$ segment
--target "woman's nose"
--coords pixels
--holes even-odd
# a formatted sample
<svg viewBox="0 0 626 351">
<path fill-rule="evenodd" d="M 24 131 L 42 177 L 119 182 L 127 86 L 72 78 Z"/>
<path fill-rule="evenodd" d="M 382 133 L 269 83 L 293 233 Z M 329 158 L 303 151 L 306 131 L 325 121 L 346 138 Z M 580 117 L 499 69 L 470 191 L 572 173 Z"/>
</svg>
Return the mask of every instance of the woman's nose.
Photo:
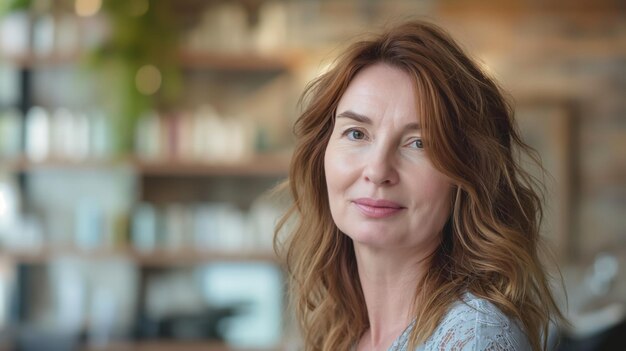
<svg viewBox="0 0 626 351">
<path fill-rule="evenodd" d="M 379 148 L 374 148 L 370 154 L 366 156 L 363 174 L 366 181 L 371 182 L 377 185 L 392 185 L 397 183 L 399 179 L 398 171 L 397 171 L 394 158 L 392 152 L 385 150 L 386 149 L 381 147 Z"/>
</svg>

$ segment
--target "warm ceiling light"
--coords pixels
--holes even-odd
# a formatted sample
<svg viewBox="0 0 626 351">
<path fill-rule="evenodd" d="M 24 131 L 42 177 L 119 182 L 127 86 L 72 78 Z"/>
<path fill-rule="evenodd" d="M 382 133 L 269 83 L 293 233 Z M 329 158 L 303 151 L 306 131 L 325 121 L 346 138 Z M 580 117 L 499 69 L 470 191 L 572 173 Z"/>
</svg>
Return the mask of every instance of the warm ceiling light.
<svg viewBox="0 0 626 351">
<path fill-rule="evenodd" d="M 91 16 L 97 13 L 100 9 L 102 4 L 102 0 L 75 0 L 75 8 L 76 14 L 80 16 L 85 17 Z"/>
</svg>

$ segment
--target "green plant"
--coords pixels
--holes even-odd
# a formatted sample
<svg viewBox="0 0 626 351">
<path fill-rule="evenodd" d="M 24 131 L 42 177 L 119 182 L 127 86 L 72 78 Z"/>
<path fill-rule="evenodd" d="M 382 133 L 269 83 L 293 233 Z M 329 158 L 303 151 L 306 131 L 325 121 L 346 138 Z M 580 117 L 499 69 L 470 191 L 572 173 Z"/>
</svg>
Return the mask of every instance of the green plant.
<svg viewBox="0 0 626 351">
<path fill-rule="evenodd" d="M 112 31 L 110 36 L 104 45 L 90 54 L 90 62 L 98 71 L 105 88 L 106 103 L 115 117 L 115 126 L 118 152 L 124 153 L 132 150 L 134 131 L 137 119 L 145 112 L 152 109 L 167 109 L 177 102 L 181 89 L 181 73 L 177 64 L 180 30 L 177 25 L 176 12 L 173 6 L 175 1 L 105 0 L 102 9 L 110 22 Z M 137 90 L 136 79 L 138 70 L 145 65 L 155 66 L 160 72 L 162 80 L 159 90 L 153 94 L 146 95 Z"/>
<path fill-rule="evenodd" d="M 1 16 L 13 11 L 23 10 L 31 8 L 33 1 L 34 0 L 7 0 L 9 1 L 4 1 L 0 2 L 0 16 Z"/>
</svg>

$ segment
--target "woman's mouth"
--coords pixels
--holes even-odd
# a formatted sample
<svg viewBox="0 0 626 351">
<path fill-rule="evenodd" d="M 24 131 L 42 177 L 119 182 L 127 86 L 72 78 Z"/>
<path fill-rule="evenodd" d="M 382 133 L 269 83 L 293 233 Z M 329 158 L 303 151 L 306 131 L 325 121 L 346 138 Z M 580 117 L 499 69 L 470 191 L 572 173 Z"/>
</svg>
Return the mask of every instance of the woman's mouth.
<svg viewBox="0 0 626 351">
<path fill-rule="evenodd" d="M 360 198 L 352 201 L 363 215 L 370 218 L 384 218 L 392 216 L 407 208 L 397 203 L 392 201 L 381 199 L 364 198 Z"/>
</svg>

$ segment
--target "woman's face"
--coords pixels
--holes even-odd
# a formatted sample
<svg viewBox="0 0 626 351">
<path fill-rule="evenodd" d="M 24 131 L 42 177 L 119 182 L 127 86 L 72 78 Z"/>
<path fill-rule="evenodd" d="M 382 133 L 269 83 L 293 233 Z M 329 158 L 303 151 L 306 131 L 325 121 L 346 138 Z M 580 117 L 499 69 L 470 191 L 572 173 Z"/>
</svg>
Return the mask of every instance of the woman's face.
<svg viewBox="0 0 626 351">
<path fill-rule="evenodd" d="M 434 249 L 440 242 L 440 232 L 450 213 L 450 201 L 451 183 L 449 179 L 433 167 L 422 145 L 415 89 L 411 79 L 405 72 L 388 65 L 380 63 L 362 69 L 353 80 L 340 100 L 337 108 L 334 128 L 325 153 L 325 170 L 331 214 L 338 228 L 359 244 L 382 249 Z"/>
</svg>

